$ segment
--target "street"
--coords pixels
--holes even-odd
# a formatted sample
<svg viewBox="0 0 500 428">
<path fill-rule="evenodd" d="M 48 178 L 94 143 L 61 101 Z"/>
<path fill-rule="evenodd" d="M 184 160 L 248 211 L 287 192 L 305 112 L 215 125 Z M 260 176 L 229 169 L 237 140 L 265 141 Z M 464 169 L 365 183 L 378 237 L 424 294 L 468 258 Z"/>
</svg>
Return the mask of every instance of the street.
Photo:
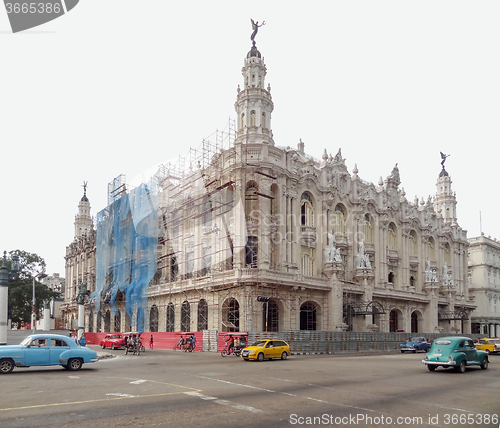
<svg viewBox="0 0 500 428">
<path fill-rule="evenodd" d="M 385 425 L 435 427 L 498 427 L 500 414 L 500 356 L 491 355 L 488 371 L 474 367 L 461 374 L 440 368 L 432 373 L 421 363 L 424 354 L 381 353 L 377 354 L 295 355 L 284 361 L 246 362 L 234 356 L 223 358 L 217 353 L 188 353 L 166 350 L 148 350 L 139 356 L 125 354 L 120 350 L 105 350 L 92 346 L 100 355 L 111 354 L 115 357 L 84 365 L 81 371 L 67 371 L 59 367 L 16 369 L 10 374 L 1 376 L 2 400 L 0 407 L 0 424 L 1 428 L 56 426 L 64 427 L 183 426 L 200 427 L 227 426 L 338 426 L 376 427 Z"/>
</svg>

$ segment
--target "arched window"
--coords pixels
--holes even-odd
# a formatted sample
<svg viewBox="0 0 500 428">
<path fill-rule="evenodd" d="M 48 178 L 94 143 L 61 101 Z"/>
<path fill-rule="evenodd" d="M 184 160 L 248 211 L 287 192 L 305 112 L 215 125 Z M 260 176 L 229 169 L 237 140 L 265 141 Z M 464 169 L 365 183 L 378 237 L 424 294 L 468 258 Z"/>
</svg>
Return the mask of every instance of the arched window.
<svg viewBox="0 0 500 428">
<path fill-rule="evenodd" d="M 363 229 L 364 239 L 365 243 L 373 243 L 373 226 L 371 217 L 369 214 L 365 214 L 364 219 Z"/>
<path fill-rule="evenodd" d="M 110 310 L 106 311 L 104 321 L 104 331 L 106 332 L 110 332 Z"/>
<path fill-rule="evenodd" d="M 428 258 L 432 261 L 436 261 L 435 242 L 433 238 L 431 236 L 428 241 Z"/>
<path fill-rule="evenodd" d="M 392 284 L 394 283 L 394 274 L 392 270 L 389 270 L 388 277 L 388 282 Z M 390 266 L 389 268 L 391 268 Z"/>
<path fill-rule="evenodd" d="M 313 251 L 311 248 L 307 247 L 302 247 L 302 269 L 301 271 L 304 276 L 314 276 L 313 261 Z"/>
<path fill-rule="evenodd" d="M 243 113 L 241 113 L 241 116 L 240 129 L 244 129 L 245 125 L 245 114 Z"/>
<path fill-rule="evenodd" d="M 354 309 L 351 305 L 348 304 L 343 306 L 343 322 L 348 325 L 347 330 L 348 331 L 353 331 L 353 322 L 355 314 Z"/>
<path fill-rule="evenodd" d="M 394 309 L 390 311 L 389 318 L 389 331 L 392 332 L 396 332 L 398 329 L 398 314 L 396 310 Z"/>
<path fill-rule="evenodd" d="M 272 332 L 279 332 L 279 308 L 278 304 L 275 299 L 270 299 L 268 303 L 263 305 L 263 331 L 266 331 L 266 307 L 267 305 L 267 331 Z"/>
<path fill-rule="evenodd" d="M 190 331 L 190 305 L 188 301 L 184 301 L 182 304 L 181 309 L 181 331 Z"/>
<path fill-rule="evenodd" d="M 212 225 L 212 202 L 210 198 L 211 197 L 206 196 L 204 197 L 203 210 L 203 225 L 209 227 L 213 226 Z"/>
<path fill-rule="evenodd" d="M 178 269 L 178 265 L 176 255 L 172 255 L 170 258 L 170 282 L 174 282 L 177 281 Z"/>
<path fill-rule="evenodd" d="M 334 231 L 336 235 L 338 234 L 343 236 L 345 235 L 346 225 L 346 211 L 345 209 L 341 204 L 337 204 L 335 208 L 334 221 Z"/>
<path fill-rule="evenodd" d="M 262 113 L 262 117 L 261 121 L 262 119 L 261 125 L 262 123 L 262 128 L 267 128 L 266 117 L 266 116 L 265 112 Z"/>
<path fill-rule="evenodd" d="M 300 330 L 317 330 L 317 304 L 311 301 L 307 301 L 300 306 Z"/>
<path fill-rule="evenodd" d="M 256 126 L 256 113 L 253 109 L 250 114 L 250 120 L 251 118 L 250 123 L 251 121 L 250 125 L 252 126 Z"/>
<path fill-rule="evenodd" d="M 101 332 L 102 320 L 103 317 L 100 311 L 96 314 L 97 318 L 97 321 L 96 332 L 100 333 Z"/>
<path fill-rule="evenodd" d="M 94 314 L 92 312 L 90 315 L 89 313 L 89 321 L 88 328 L 88 332 L 91 333 L 93 332 Z"/>
<path fill-rule="evenodd" d="M 258 196 L 258 186 L 253 180 L 247 183 L 245 194 L 245 212 L 247 224 L 249 228 L 257 227 L 260 219 L 259 205 Z"/>
<path fill-rule="evenodd" d="M 303 193 L 301 197 L 301 226 L 314 226 L 314 214 L 313 203 L 311 198 L 309 194 Z"/>
<path fill-rule="evenodd" d="M 150 310 L 150 332 L 158 332 L 158 309 L 156 305 L 153 305 Z"/>
<path fill-rule="evenodd" d="M 169 332 L 174 332 L 175 330 L 175 309 L 174 304 L 170 302 L 167 306 L 166 323 L 166 331 Z"/>
<path fill-rule="evenodd" d="M 239 331 L 239 305 L 238 301 L 234 298 L 229 298 L 224 301 L 222 309 L 222 331 Z"/>
<path fill-rule="evenodd" d="M 409 255 L 412 256 L 416 256 L 418 255 L 417 236 L 415 231 L 413 229 L 410 233 L 409 238 Z"/>
<path fill-rule="evenodd" d="M 396 227 L 394 223 L 390 223 L 388 227 L 388 241 L 389 249 L 393 250 L 397 250 L 398 249 L 397 236 Z"/>
<path fill-rule="evenodd" d="M 197 327 L 197 331 L 201 331 L 209 329 L 208 328 L 208 308 L 206 300 L 202 299 L 201 299 L 198 304 L 198 314 Z"/>
<path fill-rule="evenodd" d="M 247 243 L 245 249 L 245 262 L 247 268 L 258 268 L 258 236 L 247 236 Z"/>
<path fill-rule="evenodd" d="M 451 248 L 449 243 L 446 243 L 444 248 L 445 256 L 445 263 L 450 267 L 452 263 L 451 252 Z"/>
<path fill-rule="evenodd" d="M 114 320 L 114 332 L 120 332 L 121 330 L 121 315 L 119 310 L 117 310 L 115 311 Z"/>
<path fill-rule="evenodd" d="M 194 263 L 195 265 L 194 254 L 194 250 L 190 249 L 186 249 L 185 254 L 185 260 L 186 264 L 185 273 L 185 278 L 188 279 L 193 278 L 194 270 L 195 268 Z"/>
<path fill-rule="evenodd" d="M 411 333 L 419 333 L 418 324 L 419 324 L 418 315 L 418 314 L 415 310 L 411 315 Z"/>
</svg>

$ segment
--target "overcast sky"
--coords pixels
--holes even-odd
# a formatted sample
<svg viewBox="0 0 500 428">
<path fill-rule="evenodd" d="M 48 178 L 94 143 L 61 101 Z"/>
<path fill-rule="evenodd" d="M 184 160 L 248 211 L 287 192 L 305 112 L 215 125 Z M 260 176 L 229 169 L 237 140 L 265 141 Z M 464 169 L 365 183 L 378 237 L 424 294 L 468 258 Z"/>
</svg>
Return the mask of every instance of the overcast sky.
<svg viewBox="0 0 500 428">
<path fill-rule="evenodd" d="M 318 1 L 300 2 L 279 1 L 229 2 L 207 1 L 174 2 L 162 0 L 82 0 L 71 12 L 55 21 L 22 33 L 12 34 L 6 13 L 0 13 L 1 90 L 0 94 L 1 178 L 1 250 L 23 249 L 45 257 L 48 273 L 64 273 L 65 248 L 74 238 L 74 219 L 85 179 L 93 217 L 107 205 L 107 183 L 120 174 L 127 174 L 127 182 L 153 166 L 183 154 L 235 117 L 234 105 L 244 59 L 251 46 L 251 19 L 267 24 L 259 29 L 256 41 L 266 63 L 275 107 L 271 122 L 276 145 L 296 147 L 302 138 L 306 152 L 320 159 L 324 149 L 335 155 L 340 147 L 350 173 L 357 163 L 360 178 L 376 184 L 389 175 L 397 162 L 407 200 L 434 195 L 441 166 L 440 151 L 451 155 L 445 162 L 458 198 L 458 223 L 472 237 L 480 235 L 480 211 L 484 235 L 500 238 L 495 220 L 500 206 L 496 184 L 499 151 L 500 49 L 499 1 Z"/>
</svg>

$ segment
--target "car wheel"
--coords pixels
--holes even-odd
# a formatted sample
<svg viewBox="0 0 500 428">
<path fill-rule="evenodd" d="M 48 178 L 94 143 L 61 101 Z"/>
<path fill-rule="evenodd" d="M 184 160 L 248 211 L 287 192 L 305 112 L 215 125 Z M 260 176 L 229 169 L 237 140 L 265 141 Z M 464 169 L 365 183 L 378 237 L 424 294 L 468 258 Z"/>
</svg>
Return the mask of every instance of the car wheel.
<svg viewBox="0 0 500 428">
<path fill-rule="evenodd" d="M 417 350 L 419 349 L 415 349 L 414 348 L 413 353 L 417 353 Z"/>
<path fill-rule="evenodd" d="M 105 346 L 103 342 L 101 345 L 102 350 L 103 349 L 105 349 Z"/>
<path fill-rule="evenodd" d="M 459 363 L 461 364 L 457 367 L 456 366 L 456 371 L 459 373 L 464 373 L 465 371 L 466 364 L 465 360 L 463 360 Z"/>
<path fill-rule="evenodd" d="M 283 352 L 281 355 L 281 360 L 286 360 L 288 355 L 287 356 L 287 352 Z"/>
<path fill-rule="evenodd" d="M 481 369 L 486 370 L 488 367 L 489 362 L 487 357 L 486 356 L 481 364 Z"/>
<path fill-rule="evenodd" d="M 403 350 L 399 351 L 403 354 L 404 354 L 404 351 Z"/>
<path fill-rule="evenodd" d="M 257 357 L 257 361 L 262 362 L 264 359 L 264 355 L 263 353 L 259 353 Z"/>
<path fill-rule="evenodd" d="M 111 347 L 112 350 L 115 350 L 115 344 L 112 344 Z"/>
<path fill-rule="evenodd" d="M 436 367 L 437 366 L 433 365 L 428 364 L 427 367 L 429 371 L 435 371 Z"/>
<path fill-rule="evenodd" d="M 11 373 L 13 371 L 15 364 L 14 366 L 14 361 L 11 359 L 4 359 L 0 360 L 0 373 L 3 374 Z"/>
<path fill-rule="evenodd" d="M 83 364 L 82 360 L 78 358 L 70 358 L 67 364 L 68 369 L 72 371 L 80 370 Z"/>
<path fill-rule="evenodd" d="M 486 352 L 487 355 L 490 355 L 490 350 L 487 349 Z"/>
</svg>

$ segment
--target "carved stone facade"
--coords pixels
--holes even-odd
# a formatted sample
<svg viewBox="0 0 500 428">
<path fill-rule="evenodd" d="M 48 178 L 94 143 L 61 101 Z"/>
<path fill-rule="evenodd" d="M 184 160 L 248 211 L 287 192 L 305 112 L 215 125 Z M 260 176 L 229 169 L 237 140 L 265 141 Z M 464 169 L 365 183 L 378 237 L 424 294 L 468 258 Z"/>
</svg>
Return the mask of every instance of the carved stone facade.
<svg viewBox="0 0 500 428">
<path fill-rule="evenodd" d="M 237 121 L 234 144 L 212 156 L 208 164 L 191 168 L 178 175 L 166 173 L 159 178 L 158 210 L 162 234 L 158 246 L 157 273 L 149 285 L 148 323 L 151 331 L 191 331 L 210 329 L 224 331 L 343 330 L 471 333 L 470 314 L 475 307 L 469 295 L 467 279 L 467 234 L 456 222 L 456 196 L 451 191 L 451 178 L 444 169 L 440 172 L 435 199 L 408 201 L 402 187 L 397 163 L 387 178 L 376 185 L 361 180 L 357 166 L 350 175 L 340 148 L 334 156 L 325 149 L 320 161 L 305 153 L 305 142 L 299 141 L 297 148 L 275 146 L 271 125 L 271 114 L 274 108 L 270 87 L 265 85 L 266 65 L 255 45 L 248 53 L 243 66 L 243 89 L 239 88 L 235 105 Z M 77 285 L 83 280 L 92 289 L 96 233 L 77 237 L 67 250 L 67 320 L 76 314 Z M 106 331 L 95 316 L 87 313 L 87 326 L 93 331 Z M 120 321 L 106 324 L 112 329 L 119 324 L 123 331 L 133 327 L 120 309 Z M 257 296 L 271 297 L 268 306 L 257 301 Z"/>
<path fill-rule="evenodd" d="M 90 203 L 85 192 L 78 205 L 78 213 L 75 217 L 75 235 L 73 240 L 70 245 L 66 247 L 65 266 L 65 272 L 66 280 L 64 294 L 64 303 L 61 309 L 65 328 L 73 330 L 77 330 L 78 308 L 77 298 L 78 294 L 78 286 L 83 283 L 87 284 L 88 288 L 95 289 L 95 271 L 96 249 L 96 233 L 90 213 Z"/>
</svg>

